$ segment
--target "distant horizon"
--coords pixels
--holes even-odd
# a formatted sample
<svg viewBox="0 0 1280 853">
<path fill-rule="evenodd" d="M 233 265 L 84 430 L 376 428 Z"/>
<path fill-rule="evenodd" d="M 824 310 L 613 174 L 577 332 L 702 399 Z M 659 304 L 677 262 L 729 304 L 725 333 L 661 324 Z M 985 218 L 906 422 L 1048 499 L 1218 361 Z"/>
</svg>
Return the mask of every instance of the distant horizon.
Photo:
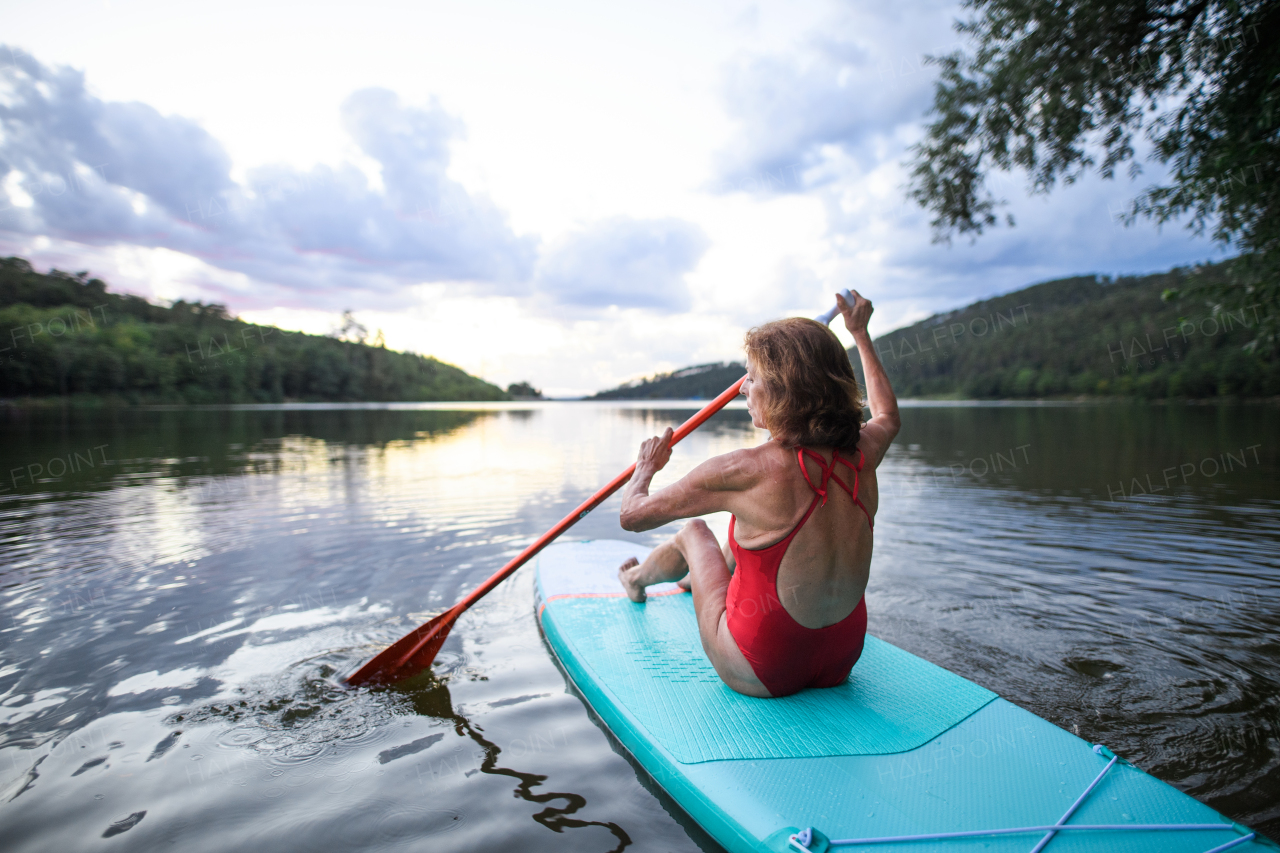
<svg viewBox="0 0 1280 853">
<path fill-rule="evenodd" d="M 1141 277 L 1141 274 L 1115 274 L 1100 272 L 1070 274 L 1028 284 L 1004 292 L 982 297 L 966 304 L 940 309 L 929 315 L 886 331 L 876 333 L 874 337 L 878 340 L 889 337 L 895 333 L 935 317 L 969 308 L 979 303 L 1011 295 L 1040 285 L 1077 278 L 1101 278 L 1113 281 L 1125 278 Z M 551 401 L 573 402 L 589 400 L 596 394 L 619 389 L 628 385 L 642 383 L 661 375 L 675 373 L 695 367 L 719 364 L 742 363 L 743 358 L 740 353 L 738 357 L 683 365 L 664 370 L 652 371 L 614 385 L 590 391 L 573 391 L 552 394 L 543 389 L 541 400 L 532 397 L 528 402 Z M 92 271 L 75 271 L 50 268 L 49 273 L 58 272 L 73 276 L 86 272 L 89 278 L 97 278 L 104 281 L 109 292 L 123 294 L 128 292 L 116 288 L 112 282 L 103 280 Z M 507 383 L 500 383 L 479 374 L 478 379 L 497 385 L 505 391 L 508 385 L 524 381 L 537 388 L 539 384 L 536 380 L 528 378 L 514 380 Z M 434 353 L 407 349 L 398 349 L 388 346 L 389 350 L 428 357 L 449 364 L 453 364 Z M 1174 272 L 1181 269 L 1191 269 L 1197 264 L 1184 264 L 1147 274 L 1152 275 Z M 158 300 L 153 297 L 147 297 L 157 304 L 170 305 L 178 300 Z M 832 329 L 839 332 L 841 328 L 838 318 L 832 321 Z M 325 336 L 332 333 L 309 332 L 302 330 L 285 330 Z M 232 317 L 247 323 L 256 322 L 232 313 Z M 705 398 L 669 398 L 673 400 L 693 400 Z M 1214 265 L 1230 258 L 1206 262 Z M 318 403 L 301 405 L 331 405 Z M 368 341 L 363 341 L 365 345 L 374 346 Z M 273 405 L 295 405 L 291 404 L 268 404 Z"/>
</svg>

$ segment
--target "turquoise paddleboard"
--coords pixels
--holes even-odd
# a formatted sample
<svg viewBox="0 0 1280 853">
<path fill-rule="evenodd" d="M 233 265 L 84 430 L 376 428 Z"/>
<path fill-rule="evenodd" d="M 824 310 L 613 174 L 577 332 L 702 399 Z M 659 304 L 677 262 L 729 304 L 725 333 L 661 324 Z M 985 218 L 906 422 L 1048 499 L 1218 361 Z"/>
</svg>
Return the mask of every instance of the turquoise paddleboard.
<svg viewBox="0 0 1280 853">
<path fill-rule="evenodd" d="M 537 610 L 545 637 L 570 678 L 602 721 L 662 788 L 728 851 L 869 850 L 916 853 L 971 851 L 1149 851 L 1153 853 L 1275 850 L 1279 848 L 1150 775 L 959 676 L 871 636 L 847 683 L 779 699 L 754 699 L 734 693 L 721 682 L 701 648 L 690 595 L 669 584 L 651 588 L 647 604 L 633 604 L 621 593 L 615 570 L 627 557 L 643 558 L 647 550 L 623 541 L 598 540 L 551 545 L 539 557 L 536 580 Z M 1106 827 L 1098 830 L 1031 831 L 889 842 L 883 839 L 911 836 L 1017 830 L 1058 825 Z M 1196 829 L 1130 829 L 1138 825 L 1201 825 Z M 864 846 L 837 843 L 856 839 L 882 839 Z"/>
</svg>

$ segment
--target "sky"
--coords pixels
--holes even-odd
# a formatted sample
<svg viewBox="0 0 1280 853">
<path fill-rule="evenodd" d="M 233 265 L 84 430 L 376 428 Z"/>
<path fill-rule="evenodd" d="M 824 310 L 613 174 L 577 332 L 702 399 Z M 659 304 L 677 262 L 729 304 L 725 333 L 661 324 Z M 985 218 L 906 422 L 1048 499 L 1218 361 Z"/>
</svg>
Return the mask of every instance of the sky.
<svg viewBox="0 0 1280 853">
<path fill-rule="evenodd" d="M 190 4 L 144 0 L 7 0 L 0 17 L 0 253 L 28 258 L 38 269 L 87 270 L 113 288 L 159 300 L 222 301 L 242 319 L 320 334 L 335 330 L 345 309 L 394 348 L 435 356 L 501 385 L 527 380 L 551 396 L 575 396 L 688 365 L 741 358 L 741 337 L 751 326 L 785 315 L 816 315 L 832 305 L 835 291 L 853 287 L 875 304 L 874 336 L 985 297 L 1071 274 L 1143 274 L 1224 256 L 1223 248 L 1176 225 L 1122 225 L 1117 214 L 1162 170 L 1152 163 L 1139 178 L 1087 179 L 1045 195 L 1028 195 L 1022 175 L 996 174 L 990 182 L 1018 224 L 947 244 L 934 242 L 928 213 L 907 199 L 910 147 L 923 136 L 936 75 L 923 58 L 966 47 L 952 26 L 964 11 L 950 2 L 469 2 L 226 2 Z"/>
</svg>

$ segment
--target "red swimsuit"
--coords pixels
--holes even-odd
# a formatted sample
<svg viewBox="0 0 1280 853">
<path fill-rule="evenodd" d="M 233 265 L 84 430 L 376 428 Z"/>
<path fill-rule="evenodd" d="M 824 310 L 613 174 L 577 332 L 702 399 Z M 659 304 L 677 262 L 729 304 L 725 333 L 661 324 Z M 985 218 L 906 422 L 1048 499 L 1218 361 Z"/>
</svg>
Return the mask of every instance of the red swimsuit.
<svg viewBox="0 0 1280 853">
<path fill-rule="evenodd" d="M 830 466 L 817 452 L 797 447 L 797 457 L 804 478 L 816 495 L 802 519 L 783 540 L 765 549 L 753 550 L 741 547 L 733 536 L 736 519 L 731 517 L 728 540 L 737 564 L 726 598 L 728 629 L 759 679 L 773 697 L 789 695 L 807 687 L 834 687 L 844 682 L 862 652 L 867 624 L 865 597 L 842 621 L 815 630 L 796 623 L 777 598 L 777 580 L 779 568 L 788 546 L 819 504 L 826 505 L 829 481 L 834 481 L 859 505 L 871 525 L 871 516 L 858 497 L 858 476 L 864 460 L 860 450 L 856 468 L 835 451 Z M 805 455 L 814 460 L 822 471 L 821 485 L 814 485 L 806 469 Z M 837 461 L 854 472 L 854 484 L 852 489 L 833 472 Z"/>
</svg>

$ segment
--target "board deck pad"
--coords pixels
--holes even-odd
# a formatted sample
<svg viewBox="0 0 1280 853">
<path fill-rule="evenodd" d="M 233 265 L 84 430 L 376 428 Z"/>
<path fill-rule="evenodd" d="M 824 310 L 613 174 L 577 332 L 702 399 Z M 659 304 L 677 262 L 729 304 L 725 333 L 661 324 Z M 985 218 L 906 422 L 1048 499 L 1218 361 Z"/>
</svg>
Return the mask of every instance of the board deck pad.
<svg viewBox="0 0 1280 853">
<path fill-rule="evenodd" d="M 993 692 L 871 636 L 849 679 L 838 687 L 808 690 L 783 698 L 763 700 L 735 693 L 720 680 L 701 647 L 690 593 L 651 596 L 646 604 L 635 604 L 619 593 L 615 596 L 550 598 L 546 606 L 554 611 L 561 636 L 599 680 L 631 712 L 654 739 L 683 764 L 732 759 L 795 758 L 843 755 L 876 755 L 903 752 L 924 745 L 997 697 Z"/>
</svg>

